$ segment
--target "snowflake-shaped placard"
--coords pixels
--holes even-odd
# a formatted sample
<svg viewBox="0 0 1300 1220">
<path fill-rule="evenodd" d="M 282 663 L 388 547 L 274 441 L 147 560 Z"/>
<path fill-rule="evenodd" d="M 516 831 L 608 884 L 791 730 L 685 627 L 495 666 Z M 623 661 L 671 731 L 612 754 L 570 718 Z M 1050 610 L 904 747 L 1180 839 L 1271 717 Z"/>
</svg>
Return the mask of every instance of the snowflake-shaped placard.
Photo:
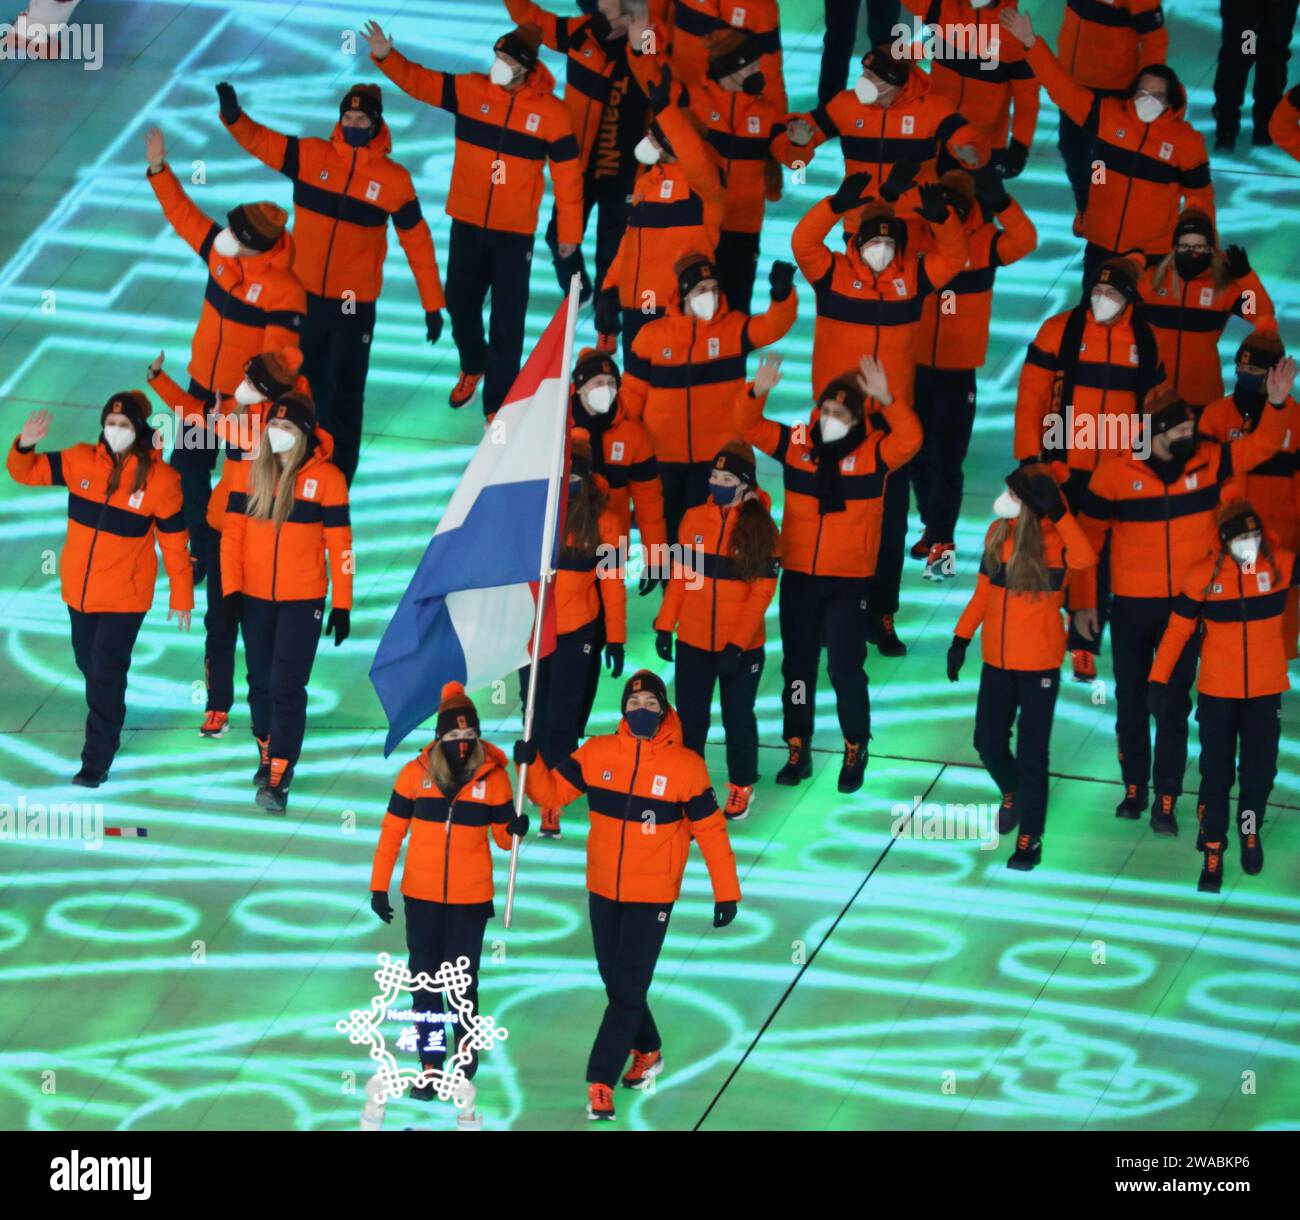
<svg viewBox="0 0 1300 1220">
<path fill-rule="evenodd" d="M 496 1042 L 508 1038 L 508 1030 L 497 1026 L 494 1018 L 476 1013 L 466 994 L 473 981 L 468 971 L 469 959 L 463 955 L 453 962 L 444 962 L 432 976 L 425 970 L 412 977 L 405 961 L 395 961 L 383 951 L 376 956 L 379 967 L 373 975 L 380 988 L 367 1010 L 352 1010 L 347 1018 L 336 1022 L 336 1028 L 354 1044 L 368 1044 L 370 1057 L 378 1066 L 374 1103 L 379 1104 L 400 1097 L 409 1086 L 432 1086 L 440 1100 L 461 1102 L 469 1082 L 463 1071 L 474 1051 L 490 1050 Z M 391 1005 L 402 992 L 439 992 L 456 1012 L 458 1029 L 455 1053 L 445 1059 L 443 1068 L 403 1068 L 386 1046 L 382 1026 Z"/>
</svg>

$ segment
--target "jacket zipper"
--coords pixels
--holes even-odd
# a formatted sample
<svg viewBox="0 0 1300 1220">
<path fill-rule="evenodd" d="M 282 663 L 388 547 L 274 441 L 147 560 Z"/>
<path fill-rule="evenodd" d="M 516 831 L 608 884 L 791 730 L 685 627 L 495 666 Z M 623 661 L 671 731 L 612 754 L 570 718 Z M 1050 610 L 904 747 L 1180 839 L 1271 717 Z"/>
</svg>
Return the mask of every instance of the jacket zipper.
<svg viewBox="0 0 1300 1220">
<path fill-rule="evenodd" d="M 814 546 L 810 575 L 817 575 L 817 561 L 819 556 L 820 542 L 824 520 L 824 516 L 820 511 L 819 506 L 817 529 Z"/>
<path fill-rule="evenodd" d="M 1130 173 L 1121 212 L 1119 223 L 1116 232 L 1115 247 L 1116 251 L 1122 250 L 1121 239 L 1134 180 L 1134 176 Z M 1150 125 L 1147 124 L 1134 156 L 1140 155 L 1150 132 Z"/>
<path fill-rule="evenodd" d="M 448 812 L 445 827 L 444 858 L 444 903 L 449 902 L 450 835 L 455 803 L 455 799 L 450 799 L 448 807 Z"/>
<path fill-rule="evenodd" d="M 1167 596 L 1171 598 L 1174 596 L 1172 589 L 1172 549 L 1169 491 L 1168 483 L 1164 485 L 1165 545 L 1167 588 Z"/>
<path fill-rule="evenodd" d="M 1243 690 L 1242 695 L 1244 699 L 1249 698 L 1249 668 L 1248 627 L 1246 608 L 1246 599 L 1242 574 L 1238 570 L 1237 579 L 1239 590 L 1240 611 L 1242 619 L 1243 673 Z"/>
<path fill-rule="evenodd" d="M 711 626 L 710 637 L 710 651 L 716 651 L 717 590 L 718 586 L 718 578 L 715 569 L 715 576 L 712 583 Z M 717 546 L 717 557 L 719 564 L 722 559 L 723 541 L 726 529 L 727 509 L 720 509 L 721 515 L 721 521 Z"/>
<path fill-rule="evenodd" d="M 348 189 L 354 175 L 359 150 L 353 149 L 352 161 L 337 207 L 326 252 L 322 274 L 320 295 L 326 298 L 326 286 L 333 245 L 341 219 L 341 213 Z"/>
<path fill-rule="evenodd" d="M 693 437 L 691 403 L 691 389 L 692 385 L 690 369 L 693 367 L 692 362 L 696 340 L 697 322 L 692 317 L 691 326 L 691 337 L 688 349 L 686 393 L 686 437 L 687 461 L 689 465 L 693 460 Z"/>
<path fill-rule="evenodd" d="M 101 507 L 99 516 L 93 532 L 90 546 L 87 557 L 81 600 L 81 612 L 85 613 L 85 607 L 88 590 L 88 584 L 94 551 L 111 495 L 106 489 L 105 498 Z"/>
<path fill-rule="evenodd" d="M 506 115 L 502 125 L 496 149 L 496 160 L 500 160 L 505 136 L 509 129 L 508 125 L 516 98 L 516 93 L 511 93 Z M 484 217 L 483 228 L 487 229 L 489 225 L 490 212 L 495 190 L 496 181 L 491 179 Z"/>
<path fill-rule="evenodd" d="M 634 764 L 628 792 L 622 821 L 619 852 L 616 871 L 616 880 L 615 901 L 621 901 L 621 873 L 624 854 L 628 816 L 633 797 L 635 781 L 639 768 L 639 763 L 641 748 L 641 741 L 638 737 L 636 742 Z"/>
<path fill-rule="evenodd" d="M 207 389 L 217 402 L 221 399 L 215 383 L 215 374 L 224 340 L 225 301 L 218 313 L 218 334 L 209 376 Z M 240 272 L 234 286 L 225 295 L 226 300 L 233 295 L 233 291 L 243 280 L 242 270 L 235 260 L 235 268 Z M 211 411 L 214 404 L 205 404 L 205 411 Z"/>
</svg>

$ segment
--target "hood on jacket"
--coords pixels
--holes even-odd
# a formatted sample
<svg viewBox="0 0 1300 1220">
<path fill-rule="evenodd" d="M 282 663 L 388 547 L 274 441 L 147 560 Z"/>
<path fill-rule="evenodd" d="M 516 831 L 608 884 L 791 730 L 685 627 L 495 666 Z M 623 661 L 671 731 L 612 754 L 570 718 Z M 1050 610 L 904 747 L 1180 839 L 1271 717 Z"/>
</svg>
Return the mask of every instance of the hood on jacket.
<svg viewBox="0 0 1300 1220">
<path fill-rule="evenodd" d="M 335 150 L 346 156 L 350 156 L 355 151 L 358 155 L 358 159 L 366 155 L 381 158 L 391 155 L 392 145 L 391 133 L 386 121 L 381 119 L 379 128 L 369 143 L 359 149 L 355 149 L 343 138 L 341 121 L 336 123 L 331 131 L 329 139 Z"/>
<path fill-rule="evenodd" d="M 540 59 L 527 74 L 520 92 L 532 94 L 536 96 L 548 96 L 553 94 L 556 82 L 554 76 Z"/>
<path fill-rule="evenodd" d="M 235 260 L 243 270 L 246 276 L 250 276 L 271 271 L 279 273 L 290 273 L 294 261 L 295 249 L 290 231 L 287 227 L 269 250 L 246 256 L 240 256 Z M 221 258 L 214 249 L 209 256 Z"/>
</svg>

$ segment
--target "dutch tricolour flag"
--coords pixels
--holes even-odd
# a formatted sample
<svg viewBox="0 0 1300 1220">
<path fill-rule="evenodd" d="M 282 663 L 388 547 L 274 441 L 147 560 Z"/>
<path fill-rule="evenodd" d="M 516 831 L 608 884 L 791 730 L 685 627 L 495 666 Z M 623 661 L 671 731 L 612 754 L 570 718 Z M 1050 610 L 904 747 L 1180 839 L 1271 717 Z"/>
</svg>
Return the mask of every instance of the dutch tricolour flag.
<svg viewBox="0 0 1300 1220">
<path fill-rule="evenodd" d="M 564 496 L 559 494 L 567 456 L 569 376 L 575 296 L 571 295 L 548 326 L 476 450 L 379 645 L 369 674 L 389 721 L 385 756 L 437 708 L 443 683 L 456 680 L 472 691 L 529 663 L 541 581 L 552 572 Z M 552 650 L 554 633 L 543 624 L 539 656 Z"/>
</svg>

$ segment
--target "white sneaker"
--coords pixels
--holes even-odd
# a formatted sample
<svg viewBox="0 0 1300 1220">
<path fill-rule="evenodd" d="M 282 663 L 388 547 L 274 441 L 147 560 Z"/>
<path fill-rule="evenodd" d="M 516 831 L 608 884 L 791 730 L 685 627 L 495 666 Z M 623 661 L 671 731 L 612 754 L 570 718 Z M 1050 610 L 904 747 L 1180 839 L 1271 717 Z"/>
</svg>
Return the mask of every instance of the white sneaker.
<svg viewBox="0 0 1300 1220">
<path fill-rule="evenodd" d="M 483 1130 L 482 1115 L 477 1111 L 475 1106 L 477 1091 L 473 1083 L 466 1081 L 460 1089 L 454 1099 L 459 1109 L 457 1120 L 457 1130 L 462 1131 Z"/>
</svg>

